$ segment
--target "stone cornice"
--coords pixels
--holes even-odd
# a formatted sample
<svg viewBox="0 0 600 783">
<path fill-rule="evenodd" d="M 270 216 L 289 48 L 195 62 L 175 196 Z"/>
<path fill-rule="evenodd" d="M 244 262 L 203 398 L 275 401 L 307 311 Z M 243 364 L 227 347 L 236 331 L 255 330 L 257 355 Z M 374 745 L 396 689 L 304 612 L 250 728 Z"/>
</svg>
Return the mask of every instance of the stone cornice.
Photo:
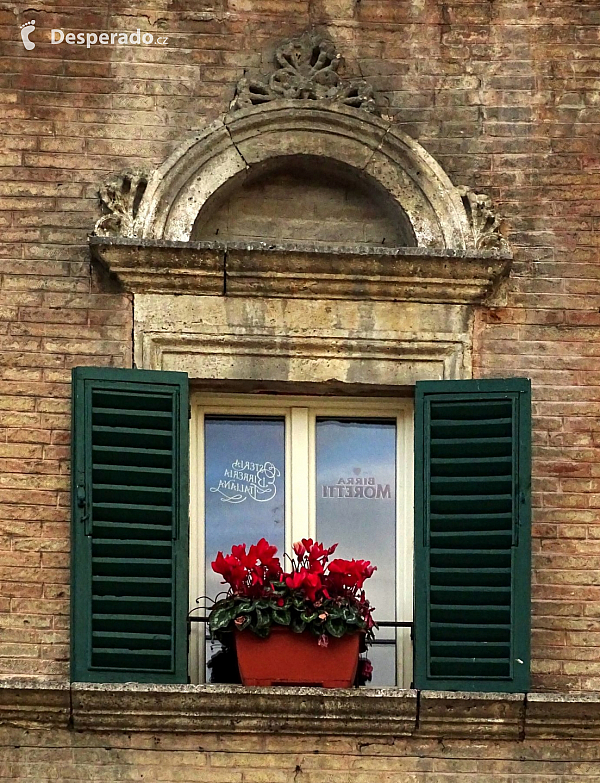
<svg viewBox="0 0 600 783">
<path fill-rule="evenodd" d="M 45 678 L 0 678 L 0 724 L 32 728 L 72 728 L 76 730 L 103 731 L 109 730 L 161 732 L 289 734 L 330 736 L 460 738 L 483 740 L 600 740 L 600 693 L 538 694 L 467 693 L 402 690 L 393 688 L 334 690 L 315 688 L 246 688 L 239 686 L 68 683 Z"/>
<path fill-rule="evenodd" d="M 137 293 L 151 293 L 242 296 L 359 299 L 456 303 L 483 303 L 510 270 L 511 254 L 505 251 L 483 250 L 458 251 L 445 249 L 297 244 L 182 242 L 128 238 L 89 237 L 92 254 L 119 279 L 125 290 Z"/>
</svg>

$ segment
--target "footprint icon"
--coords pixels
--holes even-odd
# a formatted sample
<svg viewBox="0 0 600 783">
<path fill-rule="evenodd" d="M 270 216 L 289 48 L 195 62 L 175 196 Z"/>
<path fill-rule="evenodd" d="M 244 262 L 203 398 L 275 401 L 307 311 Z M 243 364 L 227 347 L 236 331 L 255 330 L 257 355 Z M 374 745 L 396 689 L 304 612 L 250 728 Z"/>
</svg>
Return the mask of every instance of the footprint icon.
<svg viewBox="0 0 600 783">
<path fill-rule="evenodd" d="M 29 40 L 29 36 L 35 29 L 35 20 L 31 20 L 30 22 L 27 22 L 20 26 L 20 32 L 23 43 L 25 49 L 29 51 L 35 49 L 35 43 Z"/>
</svg>

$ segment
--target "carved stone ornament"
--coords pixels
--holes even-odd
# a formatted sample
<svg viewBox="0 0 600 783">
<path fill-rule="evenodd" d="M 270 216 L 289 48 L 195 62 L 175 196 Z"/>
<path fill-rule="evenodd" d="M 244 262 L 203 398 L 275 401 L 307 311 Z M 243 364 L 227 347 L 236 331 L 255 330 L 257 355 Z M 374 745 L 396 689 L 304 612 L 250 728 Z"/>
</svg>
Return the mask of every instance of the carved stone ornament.
<svg viewBox="0 0 600 783">
<path fill-rule="evenodd" d="M 483 194 L 476 193 L 465 186 L 457 188 L 462 199 L 473 233 L 474 248 L 478 250 L 509 250 L 509 246 L 501 231 L 501 221 L 495 213 L 491 198 Z"/>
<path fill-rule="evenodd" d="M 115 176 L 104 184 L 98 191 L 103 209 L 106 213 L 96 222 L 94 233 L 99 236 L 131 236 L 133 232 L 133 225 L 142 198 L 146 189 L 149 175 L 146 171 L 136 169 L 125 171 Z"/>
<path fill-rule="evenodd" d="M 244 78 L 238 82 L 235 97 L 231 105 L 231 109 L 241 109 L 255 106 L 278 99 L 285 99 L 325 101 L 340 103 L 370 112 L 375 112 L 375 104 L 372 87 L 363 80 L 342 80 L 337 72 L 340 65 L 343 61 L 332 42 L 312 33 L 306 33 L 299 38 L 288 40 L 276 49 L 275 60 L 279 67 L 274 72 L 260 80 Z"/>
</svg>

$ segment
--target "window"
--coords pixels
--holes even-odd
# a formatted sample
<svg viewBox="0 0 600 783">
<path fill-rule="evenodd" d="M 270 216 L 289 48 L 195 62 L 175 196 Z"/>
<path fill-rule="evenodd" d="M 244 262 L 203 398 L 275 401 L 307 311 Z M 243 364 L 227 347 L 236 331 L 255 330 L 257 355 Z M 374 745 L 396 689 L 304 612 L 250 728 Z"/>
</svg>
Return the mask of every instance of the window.
<svg viewBox="0 0 600 783">
<path fill-rule="evenodd" d="M 528 690 L 530 557 L 530 384 L 525 379 L 418 382 L 414 402 L 414 461 L 411 452 L 412 400 L 366 399 L 225 397 L 193 400 L 191 482 L 189 468 L 188 378 L 180 373 L 76 367 L 73 376 L 73 495 L 72 678 L 87 681 L 187 682 L 188 674 L 187 616 L 190 592 L 187 561 L 191 561 L 193 598 L 212 588 L 204 565 L 216 549 L 264 535 L 289 551 L 292 541 L 306 534 L 340 542 L 340 549 L 372 559 L 380 567 L 370 593 L 381 619 L 410 617 L 414 605 L 414 657 L 406 634 L 380 636 L 379 655 L 381 675 L 392 683 L 395 661 L 401 686 L 407 684 L 413 662 L 415 687 L 460 690 L 519 691 Z M 190 649 L 192 669 L 200 672 L 204 640 L 196 638 Z M 366 507 L 369 512 L 369 536 L 361 538 Z M 411 519 L 411 478 L 414 474 L 414 528 Z M 410 566 L 414 529 L 414 566 Z M 187 527 L 191 508 L 192 532 Z"/>
<path fill-rule="evenodd" d="M 339 542 L 337 555 L 371 560 L 379 568 L 368 584 L 368 597 L 376 608 L 375 619 L 391 622 L 412 620 L 412 565 L 413 401 L 397 398 L 258 397 L 250 395 L 213 398 L 197 395 L 192 399 L 190 571 L 190 605 L 194 607 L 197 596 L 215 597 L 222 587 L 210 564 L 219 550 L 228 551 L 234 543 L 254 543 L 263 535 L 282 552 L 291 553 L 292 542 L 310 536 L 329 544 Z M 374 665 L 373 686 L 394 685 L 409 687 L 412 680 L 412 650 L 409 628 L 381 628 L 368 656 Z M 202 681 L 206 656 L 210 656 L 210 643 L 204 644 L 204 627 L 194 623 L 190 641 L 190 674 L 193 681 Z"/>
</svg>

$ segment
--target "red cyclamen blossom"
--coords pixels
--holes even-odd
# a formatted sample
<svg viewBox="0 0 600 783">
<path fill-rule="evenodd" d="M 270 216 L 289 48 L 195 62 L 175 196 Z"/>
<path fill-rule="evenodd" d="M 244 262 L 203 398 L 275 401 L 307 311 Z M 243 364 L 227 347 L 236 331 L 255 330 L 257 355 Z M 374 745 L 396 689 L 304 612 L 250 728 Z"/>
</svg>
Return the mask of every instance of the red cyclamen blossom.
<svg viewBox="0 0 600 783">
<path fill-rule="evenodd" d="M 293 548 L 294 552 L 298 558 L 302 558 L 305 554 L 306 552 L 306 548 L 301 540 L 293 544 Z"/>
<path fill-rule="evenodd" d="M 247 553 L 245 544 L 233 545 L 231 555 L 224 556 L 222 552 L 218 552 L 216 559 L 211 564 L 214 571 L 223 576 L 225 582 L 229 584 L 234 594 L 259 596 L 272 581 L 278 581 L 281 576 L 281 567 L 279 559 L 275 557 L 277 548 L 268 544 L 267 540 L 263 538 L 256 544 L 251 546 Z"/>
<path fill-rule="evenodd" d="M 305 568 L 302 568 L 291 574 L 286 576 L 285 581 L 286 586 L 292 590 L 302 590 L 305 594 L 307 600 L 311 601 L 315 601 L 319 590 L 322 589 L 322 583 L 319 575 L 311 572 Z"/>
<path fill-rule="evenodd" d="M 328 584 L 337 589 L 346 588 L 353 592 L 362 588 L 364 581 L 372 575 L 376 569 L 369 561 L 359 560 L 351 560 L 335 559 L 329 565 Z"/>
</svg>

